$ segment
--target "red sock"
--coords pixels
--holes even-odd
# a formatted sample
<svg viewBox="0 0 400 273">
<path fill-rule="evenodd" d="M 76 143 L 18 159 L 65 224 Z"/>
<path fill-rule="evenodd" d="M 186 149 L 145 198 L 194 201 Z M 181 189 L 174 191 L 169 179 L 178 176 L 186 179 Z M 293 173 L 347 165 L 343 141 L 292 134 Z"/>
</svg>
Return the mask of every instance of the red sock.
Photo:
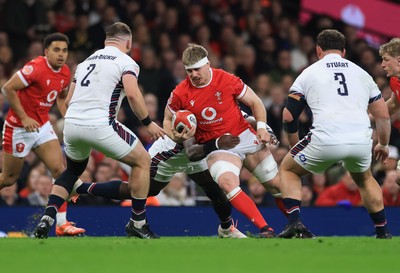
<svg viewBox="0 0 400 273">
<path fill-rule="evenodd" d="M 277 206 L 282 213 L 287 217 L 288 217 L 288 214 L 282 200 L 282 198 L 275 198 L 275 203 L 276 201 Z"/>
<path fill-rule="evenodd" d="M 64 202 L 62 206 L 58 209 L 58 213 L 65 212 L 66 212 L 67 208 L 67 202 Z"/>
<path fill-rule="evenodd" d="M 267 224 L 257 207 L 250 197 L 244 192 L 240 189 L 239 190 L 236 194 L 229 199 L 229 200 L 233 206 L 234 207 L 241 213 L 244 215 L 260 229 L 266 226 Z M 233 190 L 234 191 L 237 189 Z"/>
</svg>

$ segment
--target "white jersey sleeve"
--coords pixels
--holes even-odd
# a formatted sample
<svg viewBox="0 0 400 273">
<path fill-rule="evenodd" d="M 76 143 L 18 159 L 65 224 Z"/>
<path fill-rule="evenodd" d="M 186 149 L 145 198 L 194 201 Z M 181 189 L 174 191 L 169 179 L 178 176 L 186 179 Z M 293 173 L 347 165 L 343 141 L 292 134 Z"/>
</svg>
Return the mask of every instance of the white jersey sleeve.
<svg viewBox="0 0 400 273">
<path fill-rule="evenodd" d="M 371 76 L 361 68 L 350 61 L 343 58 L 337 54 L 328 54 L 322 59 L 312 65 L 303 71 L 295 81 L 291 87 L 290 92 L 304 98 L 311 110 L 313 115 L 312 134 L 311 141 L 318 144 L 329 145 L 363 143 L 368 143 L 371 141 L 372 131 L 367 112 L 368 104 L 381 97 L 381 93 Z"/>
<path fill-rule="evenodd" d="M 77 67 L 74 78 L 75 85 L 75 89 L 65 117 L 66 122 L 79 125 L 94 126 L 104 126 L 112 124 L 114 122 L 122 100 L 125 95 L 122 82 L 122 76 L 126 74 L 131 74 L 138 78 L 140 69 L 135 61 L 115 47 L 109 46 L 97 51 L 90 56 Z"/>
</svg>

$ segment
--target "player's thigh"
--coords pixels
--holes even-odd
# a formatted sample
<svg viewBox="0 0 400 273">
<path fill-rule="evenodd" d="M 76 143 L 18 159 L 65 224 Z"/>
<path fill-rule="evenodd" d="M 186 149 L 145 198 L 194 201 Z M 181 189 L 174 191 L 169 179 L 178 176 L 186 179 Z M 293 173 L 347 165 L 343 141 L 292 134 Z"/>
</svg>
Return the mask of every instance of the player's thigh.
<svg viewBox="0 0 400 273">
<path fill-rule="evenodd" d="M 65 150 L 66 156 L 72 160 L 77 162 L 85 160 L 89 157 L 91 150 L 93 140 L 96 141 L 97 135 L 96 136 L 97 128 L 86 128 L 82 126 L 77 126 L 66 122 L 64 125 L 64 140 Z"/>
<path fill-rule="evenodd" d="M 347 151 L 347 155 L 343 160 L 345 169 L 346 169 L 351 173 L 363 173 L 368 170 L 369 170 L 371 163 L 372 157 L 372 153 L 371 151 L 372 147 L 372 143 L 364 145 L 346 145 L 345 147 Z"/>
<path fill-rule="evenodd" d="M 22 170 L 25 158 L 25 157 L 20 158 L 12 155 L 3 151 L 2 156 L 2 164 L 1 179 L 0 183 L 1 182 L 5 184 L 10 185 L 14 184 L 18 178 Z"/>
<path fill-rule="evenodd" d="M 310 172 L 318 174 L 324 172 L 328 168 L 344 158 L 345 158 L 347 150 L 341 145 L 317 145 L 309 143 L 304 139 L 297 143 L 290 151 L 288 155 L 290 155 L 298 165 Z"/>
<path fill-rule="evenodd" d="M 51 172 L 53 177 L 56 178 L 63 172 L 64 168 L 64 160 L 61 147 L 59 143 L 58 139 L 54 139 L 43 143 L 36 147 L 32 150 Z"/>
</svg>

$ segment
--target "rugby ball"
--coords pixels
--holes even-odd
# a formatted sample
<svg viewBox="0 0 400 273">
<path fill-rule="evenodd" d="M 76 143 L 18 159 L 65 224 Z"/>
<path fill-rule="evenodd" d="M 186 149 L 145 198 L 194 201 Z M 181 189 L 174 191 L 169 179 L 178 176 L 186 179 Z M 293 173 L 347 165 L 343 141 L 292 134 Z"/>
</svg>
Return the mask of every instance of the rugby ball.
<svg viewBox="0 0 400 273">
<path fill-rule="evenodd" d="M 185 126 L 186 126 L 190 129 L 197 126 L 197 121 L 195 115 L 191 112 L 187 110 L 178 110 L 173 116 L 172 120 L 172 124 L 176 131 L 180 133 L 182 132 Z"/>
</svg>

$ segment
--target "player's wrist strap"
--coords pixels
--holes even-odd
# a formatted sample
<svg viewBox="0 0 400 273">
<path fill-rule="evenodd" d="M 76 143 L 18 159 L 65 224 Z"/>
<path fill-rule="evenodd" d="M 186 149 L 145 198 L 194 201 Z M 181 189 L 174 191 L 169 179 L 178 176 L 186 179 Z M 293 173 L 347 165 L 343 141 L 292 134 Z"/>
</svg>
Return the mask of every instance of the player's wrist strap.
<svg viewBox="0 0 400 273">
<path fill-rule="evenodd" d="M 209 142 L 204 143 L 204 148 L 203 146 L 204 151 L 207 155 L 213 151 L 218 150 L 219 148 L 217 143 L 219 139 L 218 137 L 217 139 L 208 141 Z"/>
<path fill-rule="evenodd" d="M 151 124 L 152 122 L 149 116 L 148 114 L 148 116 L 141 120 L 142 124 L 145 126 L 147 126 Z"/>
</svg>

